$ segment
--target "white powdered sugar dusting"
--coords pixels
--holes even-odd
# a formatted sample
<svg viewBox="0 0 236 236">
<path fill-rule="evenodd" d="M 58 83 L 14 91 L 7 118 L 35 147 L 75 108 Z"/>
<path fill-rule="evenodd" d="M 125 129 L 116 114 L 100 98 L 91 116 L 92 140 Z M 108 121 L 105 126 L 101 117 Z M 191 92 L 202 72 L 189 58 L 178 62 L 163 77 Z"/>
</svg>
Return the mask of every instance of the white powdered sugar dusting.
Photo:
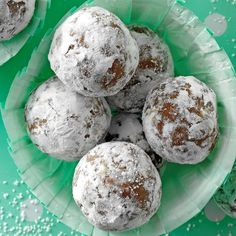
<svg viewBox="0 0 236 236">
<path fill-rule="evenodd" d="M 114 15 L 106 10 L 99 7 L 87 7 L 79 10 L 71 16 L 67 18 L 61 26 L 57 30 L 54 36 L 49 55 L 49 60 L 52 68 L 59 78 L 61 80 L 72 89 L 86 96 L 92 96 L 99 97 L 112 95 L 120 91 L 132 77 L 137 67 L 139 58 L 138 48 L 137 44 L 124 24 Z"/>
<path fill-rule="evenodd" d="M 160 204 L 161 192 L 161 181 L 159 175 L 150 158 L 141 148 L 133 144 L 125 142 L 108 142 L 97 146 L 82 158 L 75 171 L 73 182 L 73 196 L 76 202 L 80 207 L 82 212 L 92 224 L 101 229 L 112 231 L 121 231 L 137 227 L 145 223 L 154 215 Z"/>
<path fill-rule="evenodd" d="M 122 113 L 112 118 L 112 120 L 111 125 L 106 138 L 105 140 L 108 141 L 121 141 L 130 142 L 142 148 L 151 158 L 153 163 L 157 168 L 159 171 L 163 166 L 164 164 L 164 160 L 153 151 L 147 141 L 144 134 L 142 125 L 142 121 L 140 116 L 136 114 L 124 113 Z"/>
<path fill-rule="evenodd" d="M 111 113 L 109 107 L 104 98 L 93 98 L 85 97 L 77 93 L 71 91 L 56 77 L 55 77 L 43 83 L 30 97 L 25 108 L 25 114 L 28 132 L 33 143 L 42 151 L 56 158 L 68 161 L 78 160 L 99 142 L 103 139 L 109 129 L 111 118 Z"/>
<path fill-rule="evenodd" d="M 8 40 L 21 31 L 28 25 L 33 15 L 35 7 L 35 0 L 0 0 L 0 41 L 7 40 Z"/>
<path fill-rule="evenodd" d="M 137 69 L 133 77 L 128 83 L 120 92 L 113 96 L 108 98 L 108 102 L 120 109 L 127 112 L 141 112 L 148 94 L 151 89 L 158 84 L 159 84 L 168 77 L 173 76 L 174 72 L 172 57 L 169 50 L 168 46 L 159 38 L 157 34 L 148 28 L 143 26 L 130 26 L 131 34 L 137 42 L 139 49 L 139 55 L 140 61 Z"/>
<path fill-rule="evenodd" d="M 214 92 L 203 83 L 191 76 L 187 77 L 178 77 L 173 79 L 169 79 L 153 90 L 148 97 L 143 112 L 143 126 L 146 138 L 153 150 L 164 159 L 173 162 L 185 164 L 195 164 L 204 160 L 213 148 L 215 144 L 218 131 L 217 122 L 217 116 L 216 97 Z"/>
</svg>

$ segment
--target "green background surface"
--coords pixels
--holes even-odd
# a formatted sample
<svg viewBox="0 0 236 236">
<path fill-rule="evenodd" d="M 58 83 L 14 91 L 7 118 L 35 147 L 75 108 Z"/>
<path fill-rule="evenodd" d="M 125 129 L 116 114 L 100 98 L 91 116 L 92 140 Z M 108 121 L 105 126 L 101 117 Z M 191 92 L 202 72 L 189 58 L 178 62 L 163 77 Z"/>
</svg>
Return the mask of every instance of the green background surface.
<svg viewBox="0 0 236 236">
<path fill-rule="evenodd" d="M 0 208 L 0 235 L 76 235 L 80 235 L 62 224 L 44 208 L 40 219 L 33 222 L 21 219 L 21 214 L 22 202 L 28 199 L 36 199 L 30 193 L 25 184 L 21 182 L 15 166 L 8 153 L 8 148 L 7 137 L 3 125 L 2 120 L 0 120 Z M 52 0 L 51 8 L 47 11 L 44 27 L 37 32 L 26 44 L 16 57 L 12 58 L 8 63 L 0 67 L 0 83 L 1 89 L 0 98 L 0 102 L 4 103 L 11 84 L 17 72 L 27 65 L 32 52 L 39 43 L 41 39 L 48 29 L 54 26 L 59 21 L 61 16 L 74 6 L 69 0 Z M 190 8 L 203 22 L 208 15 L 216 12 L 225 16 L 228 26 L 226 32 L 221 36 L 216 38 L 220 46 L 224 48 L 228 54 L 236 68 L 236 1 L 232 0 L 188 0 L 184 5 Z M 222 221 L 214 222 L 209 220 L 203 212 L 178 229 L 168 235 L 175 236 L 184 236 L 186 235 L 195 236 L 205 235 L 210 236 L 225 236 L 236 235 L 236 220 L 226 217 Z M 77 7 L 84 1 L 78 0 Z M 36 205 L 41 207 L 40 202 Z"/>
</svg>

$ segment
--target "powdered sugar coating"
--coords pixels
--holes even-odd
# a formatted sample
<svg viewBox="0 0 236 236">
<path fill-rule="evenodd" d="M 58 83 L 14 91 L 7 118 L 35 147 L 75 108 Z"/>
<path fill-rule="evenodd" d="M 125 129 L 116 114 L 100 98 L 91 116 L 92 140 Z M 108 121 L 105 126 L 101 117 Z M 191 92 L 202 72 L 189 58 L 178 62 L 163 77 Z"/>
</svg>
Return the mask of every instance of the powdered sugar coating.
<svg viewBox="0 0 236 236">
<path fill-rule="evenodd" d="M 218 130 L 217 123 L 217 116 L 216 97 L 214 92 L 203 83 L 194 77 L 190 76 L 188 77 L 178 77 L 173 79 L 169 79 L 161 84 L 150 93 L 145 104 L 143 112 L 143 126 L 146 138 L 154 151 L 163 158 L 171 162 L 174 162 L 182 164 L 195 164 L 204 160 L 213 148 L 215 144 Z"/>
<path fill-rule="evenodd" d="M 106 137 L 106 141 L 121 141 L 130 142 L 137 145 L 138 146 L 144 150 L 149 156 L 152 160 L 153 163 L 159 171 L 163 167 L 164 163 L 164 160 L 153 151 L 147 141 L 144 134 L 143 130 L 141 117 L 138 114 L 122 113 L 112 118 L 111 124 L 110 128 Z"/>
<path fill-rule="evenodd" d="M 155 86 L 160 83 L 165 79 L 171 76 L 173 76 L 174 72 L 172 57 L 169 50 L 168 46 L 159 38 L 157 34 L 148 28 L 144 26 L 130 26 L 131 34 L 137 42 L 139 49 L 139 57 L 140 59 L 138 67 L 133 77 L 128 83 L 120 92 L 113 96 L 108 98 L 108 102 L 115 106 L 121 110 L 128 112 L 141 112 L 143 108 L 147 96 L 150 90 Z"/>
<path fill-rule="evenodd" d="M 0 41 L 7 40 L 8 40 L 21 31 L 28 25 L 33 15 L 35 7 L 35 0 L 0 0 Z"/>
<path fill-rule="evenodd" d="M 137 67 L 139 58 L 138 48 L 137 44 L 126 27 L 116 16 L 104 9 L 99 7 L 87 7 L 79 10 L 71 16 L 67 18 L 63 24 L 58 28 L 54 36 L 49 55 L 49 60 L 52 68 L 59 78 L 69 87 L 86 96 L 92 96 L 99 97 L 112 95 L 120 91 L 132 77 Z"/>
<path fill-rule="evenodd" d="M 45 82 L 32 93 L 25 107 L 25 116 L 29 135 L 32 141 L 41 151 L 61 160 L 71 161 L 78 160 L 101 140 L 103 139 L 109 129 L 111 118 L 110 109 L 104 98 L 93 98 L 85 97 L 77 93 L 71 91 L 58 79 L 55 77 Z"/>
<path fill-rule="evenodd" d="M 150 157 L 140 148 L 134 144 L 123 142 L 108 142 L 97 146 L 82 158 L 75 171 L 73 182 L 73 198 L 80 207 L 82 212 L 93 225 L 101 229 L 109 231 L 121 231 L 131 229 L 139 226 L 145 223 L 154 215 L 160 204 L 161 192 L 161 181 L 158 172 L 152 163 Z"/>
</svg>

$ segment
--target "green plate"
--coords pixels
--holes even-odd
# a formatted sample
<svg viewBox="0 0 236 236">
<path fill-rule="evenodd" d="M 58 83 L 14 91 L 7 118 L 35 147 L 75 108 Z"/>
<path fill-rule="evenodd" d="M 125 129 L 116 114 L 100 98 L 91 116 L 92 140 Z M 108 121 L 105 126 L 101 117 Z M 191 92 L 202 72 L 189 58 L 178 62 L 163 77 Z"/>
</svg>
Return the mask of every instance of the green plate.
<svg viewBox="0 0 236 236">
<path fill-rule="evenodd" d="M 170 231 L 182 224 L 198 213 L 206 204 L 229 172 L 234 162 L 235 122 L 234 116 L 235 110 L 234 106 L 235 100 L 235 73 L 225 52 L 219 47 L 201 22 L 188 10 L 173 1 L 149 1 L 148 5 L 146 1 L 137 0 L 131 1 L 122 0 L 118 1 L 94 1 L 89 3 L 103 6 L 114 12 L 127 23 L 136 23 L 145 24 L 157 31 L 169 45 L 173 54 L 176 68 L 176 74 L 187 75 L 194 75 L 214 89 L 218 96 L 218 103 L 220 130 L 220 135 L 218 144 L 214 151 L 206 161 L 196 166 L 182 166 L 169 164 L 163 178 L 163 199 L 161 208 L 149 223 L 138 229 L 128 232 L 115 234 L 110 232 L 110 235 L 156 235 Z M 64 163 L 47 157 L 35 148 L 30 141 L 25 129 L 23 115 L 23 108 L 31 91 L 35 88 L 52 74 L 47 59 L 47 55 L 51 40 L 52 34 L 49 30 L 34 52 L 27 68 L 17 75 L 12 85 L 7 99 L 3 107 L 3 116 L 9 137 L 10 151 L 22 177 L 34 193 L 46 206 L 51 212 L 59 217 L 65 224 L 87 235 L 107 235 L 109 234 L 92 227 L 82 215 L 71 198 L 71 179 L 75 164 Z"/>
</svg>

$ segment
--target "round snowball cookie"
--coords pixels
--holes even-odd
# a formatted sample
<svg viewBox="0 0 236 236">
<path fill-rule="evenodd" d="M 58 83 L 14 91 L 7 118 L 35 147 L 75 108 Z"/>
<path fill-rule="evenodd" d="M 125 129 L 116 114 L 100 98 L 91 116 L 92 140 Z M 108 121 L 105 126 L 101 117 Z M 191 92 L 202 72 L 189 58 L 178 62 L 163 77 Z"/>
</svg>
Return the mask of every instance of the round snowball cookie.
<svg viewBox="0 0 236 236">
<path fill-rule="evenodd" d="M 150 147 L 147 141 L 143 132 L 142 121 L 139 115 L 135 114 L 123 113 L 120 114 L 112 118 L 112 120 L 111 125 L 105 140 L 108 142 L 111 141 L 121 141 L 130 142 L 137 145 L 143 149 L 150 157 L 151 158 L 153 163 L 159 171 L 164 165 L 164 160 L 153 151 Z"/>
<path fill-rule="evenodd" d="M 25 117 L 29 136 L 34 144 L 43 152 L 48 154 L 55 158 L 67 161 L 73 161 L 78 160 L 99 142 L 103 139 L 109 129 L 111 117 L 110 109 L 104 98 L 91 98 L 83 96 L 70 90 L 58 79 L 55 77 L 45 82 L 32 93 L 25 107 Z"/>
<path fill-rule="evenodd" d="M 139 147 L 131 143 L 123 142 L 108 142 L 97 146 L 82 158 L 79 164 L 76 168 L 73 181 L 73 196 L 76 203 L 80 206 L 81 210 L 91 224 L 103 230 L 110 231 L 121 231 L 131 229 L 139 226 L 147 222 L 155 213 L 159 207 L 161 195 L 161 181 L 158 173 L 149 156 Z"/>
<path fill-rule="evenodd" d="M 155 85 L 160 83 L 166 78 L 174 74 L 173 70 L 173 66 L 172 57 L 169 50 L 168 46 L 158 37 L 158 35 L 148 28 L 143 26 L 131 26 L 130 29 L 132 35 L 137 42 L 139 49 L 139 57 L 140 59 L 138 67 L 133 77 L 128 83 L 120 92 L 115 95 L 108 98 L 108 102 L 119 109 L 128 112 L 141 112 L 143 108 L 146 98 L 149 92 Z"/>
<path fill-rule="evenodd" d="M 35 7 L 35 0 L 0 0 L 0 41 L 7 40 L 11 39 L 12 37 L 24 29 L 29 23 L 33 15 Z"/>
<path fill-rule="evenodd" d="M 69 87 L 86 96 L 99 97 L 113 95 L 121 90 L 132 77 L 138 65 L 139 55 L 137 43 L 132 37 L 129 31 L 123 23 L 114 15 L 106 10 L 99 7 L 87 7 L 79 10 L 67 19 L 57 30 L 54 36 L 49 55 L 49 60 L 52 68 L 62 82 L 63 81 Z"/>
<path fill-rule="evenodd" d="M 153 90 L 149 95 L 145 104 L 143 112 L 143 126 L 145 134 L 149 144 L 156 153 L 168 161 L 183 164 L 196 164 L 204 160 L 212 150 L 215 144 L 218 130 L 217 123 L 217 118 L 216 97 L 214 92 L 203 83 L 195 78 L 190 76 L 191 77 L 178 77 L 173 79 L 169 79 Z"/>
</svg>

